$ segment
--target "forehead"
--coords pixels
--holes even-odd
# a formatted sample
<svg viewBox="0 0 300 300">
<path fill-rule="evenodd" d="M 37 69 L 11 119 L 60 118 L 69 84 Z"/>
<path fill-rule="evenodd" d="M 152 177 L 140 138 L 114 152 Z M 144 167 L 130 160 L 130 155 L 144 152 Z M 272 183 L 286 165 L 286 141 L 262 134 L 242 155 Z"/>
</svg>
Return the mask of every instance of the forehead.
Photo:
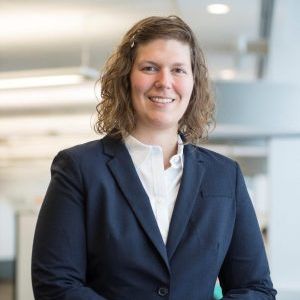
<svg viewBox="0 0 300 300">
<path fill-rule="evenodd" d="M 162 59 L 164 60 L 175 59 L 183 62 L 181 63 L 186 63 L 191 61 L 191 50 L 189 44 L 175 39 L 155 39 L 143 44 L 137 46 L 135 57 L 135 61 L 138 61 L 146 59 Z"/>
</svg>

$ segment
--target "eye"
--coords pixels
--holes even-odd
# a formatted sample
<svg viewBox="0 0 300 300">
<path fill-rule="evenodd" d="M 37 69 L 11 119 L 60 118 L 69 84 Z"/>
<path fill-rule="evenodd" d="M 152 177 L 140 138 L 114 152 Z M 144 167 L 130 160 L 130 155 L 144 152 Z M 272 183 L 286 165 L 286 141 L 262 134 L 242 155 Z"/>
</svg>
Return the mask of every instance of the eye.
<svg viewBox="0 0 300 300">
<path fill-rule="evenodd" d="M 173 72 L 177 74 L 187 74 L 186 70 L 184 68 L 180 67 L 177 67 L 173 69 Z"/>
<path fill-rule="evenodd" d="M 145 72 L 150 73 L 156 72 L 158 68 L 154 66 L 145 66 L 140 69 Z"/>
</svg>

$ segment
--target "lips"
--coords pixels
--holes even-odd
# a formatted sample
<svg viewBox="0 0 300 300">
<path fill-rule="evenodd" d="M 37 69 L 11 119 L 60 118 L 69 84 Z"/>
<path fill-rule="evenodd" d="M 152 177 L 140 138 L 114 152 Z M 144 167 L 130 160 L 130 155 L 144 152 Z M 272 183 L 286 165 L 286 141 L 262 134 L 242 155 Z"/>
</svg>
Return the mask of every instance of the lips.
<svg viewBox="0 0 300 300">
<path fill-rule="evenodd" d="M 154 96 L 149 96 L 148 99 L 153 102 L 156 103 L 160 103 L 164 104 L 173 103 L 171 102 L 175 101 L 175 99 L 170 97 L 166 97 Z"/>
</svg>

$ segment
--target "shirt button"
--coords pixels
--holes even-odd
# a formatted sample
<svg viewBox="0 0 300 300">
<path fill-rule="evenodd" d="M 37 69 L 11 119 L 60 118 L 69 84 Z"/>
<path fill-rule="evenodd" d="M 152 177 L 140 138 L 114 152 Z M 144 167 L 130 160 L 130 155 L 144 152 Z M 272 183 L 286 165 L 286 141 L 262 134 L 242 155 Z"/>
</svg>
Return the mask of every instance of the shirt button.
<svg viewBox="0 0 300 300">
<path fill-rule="evenodd" d="M 179 162 L 179 156 L 175 156 L 174 158 L 174 162 Z"/>
<path fill-rule="evenodd" d="M 163 297 L 167 295 L 168 295 L 169 291 L 167 287 L 161 287 L 158 289 L 158 293 L 160 297 L 161 296 Z"/>
</svg>

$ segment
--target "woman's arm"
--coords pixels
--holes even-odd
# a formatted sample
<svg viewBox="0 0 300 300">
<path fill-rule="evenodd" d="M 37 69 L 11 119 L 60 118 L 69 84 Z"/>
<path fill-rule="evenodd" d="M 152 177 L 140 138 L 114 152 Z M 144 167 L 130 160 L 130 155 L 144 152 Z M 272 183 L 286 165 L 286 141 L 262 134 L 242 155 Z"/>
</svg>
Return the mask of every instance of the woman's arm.
<svg viewBox="0 0 300 300">
<path fill-rule="evenodd" d="M 253 207 L 246 188 L 242 174 L 238 165 L 236 165 L 236 217 L 234 230 L 230 246 L 221 269 L 219 277 L 223 291 L 224 299 L 267 300 L 275 299 L 276 292 L 273 288 L 270 277 L 270 273 L 262 237 Z"/>
<path fill-rule="evenodd" d="M 32 259 L 32 282 L 35 299 L 76 300 L 106 300 L 85 284 L 87 259 L 84 209 L 84 197 L 82 179 L 77 165 L 70 156 L 63 151 L 56 156 L 51 167 L 51 181 L 46 194 L 39 216 L 36 228 L 33 246 Z"/>
</svg>

